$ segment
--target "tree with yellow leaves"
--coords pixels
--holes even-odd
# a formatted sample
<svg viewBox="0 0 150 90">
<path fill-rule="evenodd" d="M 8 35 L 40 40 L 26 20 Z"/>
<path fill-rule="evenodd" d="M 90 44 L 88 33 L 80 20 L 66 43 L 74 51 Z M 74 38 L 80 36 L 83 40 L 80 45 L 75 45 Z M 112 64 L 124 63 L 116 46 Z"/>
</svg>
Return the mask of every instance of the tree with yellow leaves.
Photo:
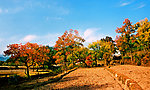
<svg viewBox="0 0 150 90">
<path fill-rule="evenodd" d="M 95 63 L 97 59 L 101 58 L 105 60 L 105 65 L 108 65 L 111 60 L 112 55 L 115 53 L 116 49 L 114 42 L 111 37 L 107 36 L 105 36 L 107 37 L 100 40 L 95 41 L 97 42 L 92 42 L 92 44 L 88 44 L 90 45 L 88 47 L 93 50 L 95 55 L 94 54 L 95 58 Z"/>
<path fill-rule="evenodd" d="M 150 59 L 150 23 L 146 17 L 145 19 L 139 22 L 138 22 L 134 25 L 134 29 L 137 30 L 136 38 L 136 42 L 135 47 L 136 45 L 137 49 L 135 53 L 137 56 L 137 58 L 134 59 L 137 59 L 138 57 L 138 60 L 141 60 L 138 62 L 143 62 L 140 64 L 146 64 L 146 61 L 147 63 Z"/>
</svg>

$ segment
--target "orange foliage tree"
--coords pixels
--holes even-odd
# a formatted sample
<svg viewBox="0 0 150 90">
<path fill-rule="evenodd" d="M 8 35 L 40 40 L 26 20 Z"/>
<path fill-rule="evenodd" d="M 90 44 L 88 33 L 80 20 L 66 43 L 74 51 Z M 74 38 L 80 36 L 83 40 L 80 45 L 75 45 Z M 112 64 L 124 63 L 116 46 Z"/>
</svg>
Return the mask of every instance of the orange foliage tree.
<svg viewBox="0 0 150 90">
<path fill-rule="evenodd" d="M 43 65 L 43 69 L 44 71 L 44 66 L 46 62 L 49 62 L 50 56 L 49 58 L 50 49 L 48 47 L 44 46 L 40 46 L 37 50 L 37 55 L 35 55 L 35 64 L 37 64 L 37 66 Z"/>
<path fill-rule="evenodd" d="M 27 68 L 27 74 L 28 78 L 30 77 L 29 72 L 30 65 L 31 66 L 35 64 L 35 63 L 42 62 L 47 59 L 48 59 L 48 55 L 47 57 L 44 53 L 43 55 L 43 52 L 48 52 L 48 50 L 41 48 L 41 46 L 36 43 L 31 43 L 27 42 L 25 45 L 19 44 L 12 44 L 7 46 L 8 50 L 4 51 L 5 56 L 7 55 L 12 57 L 10 58 L 14 58 L 11 60 L 16 60 L 17 62 L 17 60 L 22 62 L 23 63 L 24 63 Z"/>
<path fill-rule="evenodd" d="M 58 40 L 56 42 L 55 47 L 54 45 L 55 50 L 59 51 L 55 54 L 54 58 L 58 59 L 56 61 L 56 63 L 62 63 L 60 62 L 64 63 L 65 67 L 66 66 L 66 62 L 70 62 L 70 61 L 67 60 L 67 56 L 71 54 L 71 57 L 75 57 L 72 55 L 74 55 L 73 52 L 74 48 L 81 46 L 83 46 L 83 44 L 82 44 L 85 40 L 81 37 L 80 36 L 77 30 L 74 30 L 70 29 L 68 33 L 68 31 L 64 31 L 66 32 L 60 37 L 58 37 Z M 71 61 L 73 64 L 74 66 L 74 59 L 71 60 L 73 61 Z"/>
<path fill-rule="evenodd" d="M 116 41 L 115 39 L 116 45 L 121 53 L 122 55 L 123 58 L 126 54 L 126 56 L 130 56 L 131 57 L 131 61 L 132 61 L 133 55 L 132 56 L 134 45 L 135 40 L 136 42 L 135 38 L 135 34 L 134 36 L 135 31 L 133 27 L 134 26 L 130 24 L 132 24 L 129 19 L 124 19 L 126 20 L 122 23 L 125 24 L 120 28 L 118 28 L 116 29 L 116 33 L 120 33 L 122 35 L 116 36 Z"/>
</svg>

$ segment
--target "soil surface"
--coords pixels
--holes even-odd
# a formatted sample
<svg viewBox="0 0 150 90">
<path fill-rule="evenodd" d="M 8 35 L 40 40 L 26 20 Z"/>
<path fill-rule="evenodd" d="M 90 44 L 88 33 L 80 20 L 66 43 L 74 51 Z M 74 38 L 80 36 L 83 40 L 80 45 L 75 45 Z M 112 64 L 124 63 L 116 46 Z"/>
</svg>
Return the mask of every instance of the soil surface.
<svg viewBox="0 0 150 90">
<path fill-rule="evenodd" d="M 79 90 L 77 89 L 84 90 L 123 90 L 122 88 L 115 79 L 111 76 L 109 72 L 103 68 L 80 68 L 72 72 L 65 76 L 64 77 L 64 78 L 57 82 L 48 84 L 47 85 L 36 88 L 34 89 L 43 90 L 52 90 L 56 89 L 65 90 Z"/>
<path fill-rule="evenodd" d="M 129 65 L 118 65 L 120 66 L 116 66 L 109 68 L 112 69 L 118 72 L 127 76 L 137 82 L 142 88 L 142 89 L 146 90 L 150 90 L 150 67 L 137 66 Z"/>
</svg>

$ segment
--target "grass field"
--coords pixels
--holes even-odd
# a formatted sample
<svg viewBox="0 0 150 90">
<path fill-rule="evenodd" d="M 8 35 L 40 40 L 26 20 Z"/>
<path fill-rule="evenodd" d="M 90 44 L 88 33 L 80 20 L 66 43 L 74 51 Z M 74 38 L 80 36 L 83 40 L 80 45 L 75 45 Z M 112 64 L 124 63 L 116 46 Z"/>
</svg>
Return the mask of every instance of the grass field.
<svg viewBox="0 0 150 90">
<path fill-rule="evenodd" d="M 9 77 L 15 75 L 19 75 L 21 77 L 25 77 L 26 76 L 25 72 L 25 68 L 27 67 L 23 66 L 19 66 L 16 70 L 15 66 L 0 66 L 0 67 L 4 67 L 8 69 L 9 70 L 0 70 L 0 77 Z M 37 73 L 36 68 L 33 72 L 33 69 L 30 69 L 30 76 L 41 74 L 44 74 L 52 72 L 52 70 L 44 70 L 43 72 L 43 69 L 39 69 Z"/>
</svg>

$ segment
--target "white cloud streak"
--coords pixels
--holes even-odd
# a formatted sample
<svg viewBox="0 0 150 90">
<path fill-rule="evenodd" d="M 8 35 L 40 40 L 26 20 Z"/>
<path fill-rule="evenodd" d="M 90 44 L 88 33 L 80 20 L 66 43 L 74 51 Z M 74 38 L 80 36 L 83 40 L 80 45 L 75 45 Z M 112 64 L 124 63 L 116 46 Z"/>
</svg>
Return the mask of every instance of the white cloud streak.
<svg viewBox="0 0 150 90">
<path fill-rule="evenodd" d="M 28 35 L 24 37 L 21 41 L 25 42 L 29 42 L 36 39 L 38 37 L 35 35 Z"/>
<path fill-rule="evenodd" d="M 145 4 L 143 4 L 138 7 L 136 8 L 139 9 L 145 7 Z"/>
<path fill-rule="evenodd" d="M 130 4 L 130 2 L 124 2 L 126 3 L 121 3 L 120 5 L 121 7 L 126 6 Z"/>
<path fill-rule="evenodd" d="M 8 13 L 8 9 L 4 9 L 0 8 L 0 14 L 4 13 Z"/>
</svg>

